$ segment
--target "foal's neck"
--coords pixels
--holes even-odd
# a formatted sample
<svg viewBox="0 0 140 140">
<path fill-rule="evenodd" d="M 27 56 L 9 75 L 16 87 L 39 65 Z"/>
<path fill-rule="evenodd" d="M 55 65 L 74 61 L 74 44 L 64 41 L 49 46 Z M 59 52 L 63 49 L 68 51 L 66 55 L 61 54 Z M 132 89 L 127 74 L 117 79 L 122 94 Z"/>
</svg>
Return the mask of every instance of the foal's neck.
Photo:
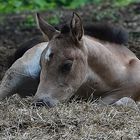
<svg viewBox="0 0 140 140">
<path fill-rule="evenodd" d="M 109 84 L 112 84 L 112 82 L 117 81 L 119 81 L 121 77 L 122 79 L 122 75 L 124 72 L 125 68 L 122 64 L 116 57 L 106 46 L 99 42 L 95 40 L 90 37 L 83 36 L 84 44 L 84 45 L 87 49 L 88 53 L 88 62 L 89 68 L 93 71 L 98 75 L 99 75 L 101 79 L 102 79 Z"/>
</svg>

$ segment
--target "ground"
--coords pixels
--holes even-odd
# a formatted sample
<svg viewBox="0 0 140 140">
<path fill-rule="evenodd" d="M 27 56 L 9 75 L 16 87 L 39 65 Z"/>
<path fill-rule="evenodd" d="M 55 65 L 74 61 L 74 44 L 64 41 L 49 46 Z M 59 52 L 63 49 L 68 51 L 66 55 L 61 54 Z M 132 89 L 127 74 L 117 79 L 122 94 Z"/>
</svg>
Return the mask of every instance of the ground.
<svg viewBox="0 0 140 140">
<path fill-rule="evenodd" d="M 134 107 L 125 107 L 105 106 L 99 105 L 95 103 L 89 102 L 83 102 L 83 101 L 61 104 L 56 107 L 51 109 L 43 108 L 33 108 L 31 105 L 32 99 L 22 99 L 17 96 L 14 96 L 9 99 L 0 102 L 0 139 L 6 140 L 17 139 L 25 139 L 29 140 L 32 139 L 36 140 L 41 139 L 76 139 L 74 140 L 81 139 L 108 139 L 117 140 L 140 139 L 140 116 L 139 112 L 140 106 Z M 90 22 L 109 22 L 114 24 L 118 24 L 124 26 L 128 30 L 130 35 L 128 47 L 140 58 L 140 3 L 130 5 L 126 7 L 122 7 L 118 9 L 113 7 L 107 3 L 97 7 L 94 5 L 87 5 L 84 7 L 76 10 L 82 17 L 82 18 L 85 23 Z M 0 15 L 0 80 L 8 67 L 13 58 L 13 55 L 16 49 L 25 41 L 37 35 L 40 35 L 40 33 L 36 26 L 31 27 L 26 21 L 27 16 L 34 15 L 34 13 L 24 13 L 20 14 L 16 14 Z M 59 15 L 63 15 L 65 17 L 70 14 L 72 10 L 59 9 L 56 11 L 42 12 L 42 16 L 49 18 L 54 15 L 59 17 Z"/>
<path fill-rule="evenodd" d="M 91 102 L 86 102 L 80 101 L 78 102 L 74 101 L 70 103 L 60 104 L 56 107 L 49 109 L 44 107 L 38 108 L 32 108 L 31 103 L 32 99 L 22 99 L 17 96 L 14 96 L 8 100 L 0 103 L 0 138 L 4 140 L 22 140 L 20 139 L 29 140 L 56 140 L 60 139 L 69 140 L 88 140 L 92 139 L 103 140 L 129 140 L 133 139 L 136 140 L 140 139 L 140 114 L 139 110 L 140 106 L 137 107 L 139 108 L 106 106 L 101 105 Z"/>
</svg>

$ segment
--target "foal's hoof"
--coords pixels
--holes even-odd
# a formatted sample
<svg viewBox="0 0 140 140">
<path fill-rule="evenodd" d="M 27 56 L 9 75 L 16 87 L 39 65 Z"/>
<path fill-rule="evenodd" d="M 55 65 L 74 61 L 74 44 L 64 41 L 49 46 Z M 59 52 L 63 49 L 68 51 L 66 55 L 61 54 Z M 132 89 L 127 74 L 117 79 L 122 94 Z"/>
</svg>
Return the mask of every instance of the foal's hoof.
<svg viewBox="0 0 140 140">
<path fill-rule="evenodd" d="M 134 109 L 139 110 L 139 109 L 135 101 L 131 98 L 127 97 L 124 97 L 122 98 L 113 104 L 119 106 L 130 107 Z"/>
</svg>

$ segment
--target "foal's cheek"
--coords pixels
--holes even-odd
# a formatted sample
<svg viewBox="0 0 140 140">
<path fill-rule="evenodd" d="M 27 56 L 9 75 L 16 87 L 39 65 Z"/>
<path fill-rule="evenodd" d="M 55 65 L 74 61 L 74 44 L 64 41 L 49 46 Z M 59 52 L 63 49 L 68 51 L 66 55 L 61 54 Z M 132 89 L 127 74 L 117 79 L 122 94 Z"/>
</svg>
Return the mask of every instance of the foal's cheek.
<svg viewBox="0 0 140 140">
<path fill-rule="evenodd" d="M 87 63 L 83 61 L 80 63 L 79 69 L 78 67 L 78 72 L 81 78 L 81 79 L 85 79 L 84 78 L 87 72 Z"/>
</svg>

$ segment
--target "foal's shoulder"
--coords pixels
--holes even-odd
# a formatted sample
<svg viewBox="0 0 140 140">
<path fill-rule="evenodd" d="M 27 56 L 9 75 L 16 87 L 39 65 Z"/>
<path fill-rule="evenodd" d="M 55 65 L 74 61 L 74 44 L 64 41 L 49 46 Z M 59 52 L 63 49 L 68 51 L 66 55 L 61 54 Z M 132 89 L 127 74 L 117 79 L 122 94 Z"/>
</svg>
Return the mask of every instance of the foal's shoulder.
<svg viewBox="0 0 140 140">
<path fill-rule="evenodd" d="M 88 35 L 96 38 L 100 40 L 106 41 L 118 44 L 127 44 L 128 42 L 128 32 L 122 27 L 118 26 L 114 26 L 110 24 L 108 24 L 104 23 L 106 24 L 101 23 L 103 24 L 97 23 L 99 24 L 88 24 L 84 25 L 85 35 Z"/>
</svg>

